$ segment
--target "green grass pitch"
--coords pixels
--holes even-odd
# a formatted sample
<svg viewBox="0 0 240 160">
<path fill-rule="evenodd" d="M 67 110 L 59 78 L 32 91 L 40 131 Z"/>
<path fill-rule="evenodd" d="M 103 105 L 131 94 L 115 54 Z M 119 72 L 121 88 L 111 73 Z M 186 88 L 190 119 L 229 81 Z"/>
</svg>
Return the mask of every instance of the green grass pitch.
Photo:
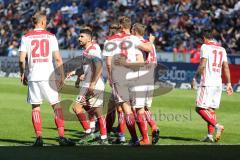
<svg viewBox="0 0 240 160">
<path fill-rule="evenodd" d="M 191 145 L 206 144 L 199 141 L 207 134 L 207 124 L 195 112 L 194 106 L 195 98 L 195 91 L 175 89 L 168 93 L 154 98 L 152 108 L 159 127 L 161 131 L 158 145 Z M 0 78 L 0 136 L 0 146 L 28 146 L 32 144 L 35 139 L 31 119 L 31 106 L 26 103 L 27 87 L 21 86 L 19 79 L 9 78 Z M 220 108 L 217 112 L 217 120 L 226 127 L 222 137 L 221 141 L 216 144 L 240 144 L 240 123 L 239 119 L 240 107 L 240 95 L 237 93 L 230 97 L 223 93 Z M 53 116 L 53 111 L 46 101 L 41 107 L 42 118 L 43 122 L 43 131 L 44 143 L 47 145 L 57 145 L 56 136 L 57 138 L 57 130 L 56 132 Z M 80 123 L 74 118 L 73 113 L 71 116 L 66 118 L 65 125 L 66 130 L 65 135 L 77 141 L 82 130 Z M 74 100 L 77 95 L 62 94 L 62 100 Z"/>
</svg>

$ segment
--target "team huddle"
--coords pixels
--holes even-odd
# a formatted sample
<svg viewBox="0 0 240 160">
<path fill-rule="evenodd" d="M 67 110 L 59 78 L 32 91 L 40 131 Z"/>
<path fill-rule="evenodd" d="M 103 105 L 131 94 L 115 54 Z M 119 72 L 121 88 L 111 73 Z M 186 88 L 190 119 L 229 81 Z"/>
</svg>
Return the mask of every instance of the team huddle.
<svg viewBox="0 0 240 160">
<path fill-rule="evenodd" d="M 66 79 L 77 74 L 77 79 L 75 86 L 81 88 L 72 108 L 84 130 L 84 136 L 79 140 L 79 144 L 109 144 L 110 136 L 112 132 L 117 134 L 116 139 L 110 141 L 114 144 L 126 144 L 125 131 L 126 126 L 131 136 L 129 144 L 134 146 L 156 144 L 159 140 L 160 131 L 153 117 L 150 109 L 154 90 L 154 73 L 157 62 L 156 52 L 154 45 L 154 36 L 150 35 L 148 40 L 144 40 L 145 30 L 145 26 L 139 23 L 131 24 L 130 18 L 123 16 L 109 26 L 109 32 L 102 51 L 100 47 L 92 38 L 92 30 L 89 28 L 81 29 L 79 37 L 79 44 L 83 48 L 82 61 L 83 72 L 79 72 L 78 69 L 65 73 L 61 56 L 59 51 L 57 39 L 54 35 L 46 31 L 47 18 L 44 12 L 37 12 L 33 17 L 33 21 L 35 25 L 35 29 L 29 32 L 22 37 L 19 60 L 21 81 L 24 85 L 28 85 L 28 96 L 27 100 L 32 106 L 32 120 L 35 132 L 37 137 L 34 146 L 43 146 L 42 131 L 42 121 L 40 111 L 40 104 L 42 104 L 43 99 L 47 99 L 53 108 L 55 115 L 54 117 L 59 136 L 59 144 L 62 146 L 72 146 L 76 143 L 64 136 L 64 118 L 62 110 L 58 91 L 62 88 Z M 209 130 L 207 138 L 203 141 L 214 142 L 213 138 L 214 128 L 216 128 L 216 141 L 219 140 L 224 127 L 216 122 L 214 109 L 219 107 L 221 92 L 220 81 L 213 84 L 211 79 L 221 77 L 221 68 L 223 64 L 228 83 L 227 88 L 228 95 L 232 95 L 232 90 L 230 81 L 230 77 L 225 50 L 211 41 L 212 36 L 208 42 L 202 46 L 202 60 L 195 77 L 196 79 L 201 75 L 201 82 L 198 93 L 196 107 L 198 112 L 209 125 Z M 105 84 L 102 77 L 103 65 L 106 65 L 107 79 L 111 89 L 111 95 L 108 101 L 108 111 L 106 117 L 103 113 L 104 96 Z M 118 114 L 118 124 L 117 131 L 113 129 L 116 111 Z M 212 63 L 218 61 L 218 54 L 220 57 L 219 64 L 209 68 L 207 63 Z M 148 129 L 150 125 L 152 138 L 149 140 Z M 99 136 L 96 136 L 96 122 L 99 130 Z M 205 47 L 215 48 L 212 53 Z M 137 135 L 136 125 L 139 130 L 141 135 Z M 54 57 L 56 66 L 55 69 L 52 61 Z M 26 57 L 28 62 L 26 68 L 25 61 Z M 59 78 L 54 74 L 56 71 L 59 75 Z M 214 57 L 208 58 L 211 53 Z M 81 80 L 81 87 L 78 86 Z M 209 97 L 216 97 L 210 100 Z M 217 94 L 219 96 L 212 96 Z"/>
</svg>

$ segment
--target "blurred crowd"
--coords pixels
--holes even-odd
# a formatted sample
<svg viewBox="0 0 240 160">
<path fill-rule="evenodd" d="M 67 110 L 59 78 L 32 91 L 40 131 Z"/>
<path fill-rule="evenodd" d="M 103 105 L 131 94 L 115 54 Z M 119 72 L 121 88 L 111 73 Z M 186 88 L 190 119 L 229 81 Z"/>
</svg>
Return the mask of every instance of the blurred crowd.
<svg viewBox="0 0 240 160">
<path fill-rule="evenodd" d="M 139 22 L 145 24 L 147 27 L 146 39 L 149 33 L 156 35 L 156 47 L 158 51 L 169 52 L 198 53 L 200 44 L 202 43 L 200 34 L 202 29 L 210 28 L 214 29 L 215 38 L 227 49 L 228 54 L 239 54 L 240 50 L 240 1 L 236 0 L 147 0 L 50 0 L 46 1 L 38 0 L 0 0 L 0 56 L 4 55 L 13 56 L 17 54 L 16 48 L 18 48 L 20 41 L 20 37 L 33 27 L 31 20 L 31 16 L 38 10 L 46 10 L 48 17 L 48 30 L 56 35 L 61 49 L 80 49 L 77 40 L 79 31 L 84 27 L 89 26 L 93 28 L 94 34 L 94 39 L 102 46 L 108 31 L 108 26 L 121 15 L 125 15 L 131 17 L 133 22 Z"/>
</svg>

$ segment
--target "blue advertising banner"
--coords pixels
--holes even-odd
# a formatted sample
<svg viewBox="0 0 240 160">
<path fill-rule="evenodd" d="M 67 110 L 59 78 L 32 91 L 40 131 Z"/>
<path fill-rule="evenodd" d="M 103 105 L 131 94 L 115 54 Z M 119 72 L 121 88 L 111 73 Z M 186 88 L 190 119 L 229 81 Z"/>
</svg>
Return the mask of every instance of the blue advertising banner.
<svg viewBox="0 0 240 160">
<path fill-rule="evenodd" d="M 198 66 L 198 64 L 182 63 L 176 63 L 164 62 L 160 62 L 156 70 L 156 76 L 157 80 L 168 81 L 176 83 L 190 83 L 192 80 Z M 167 69 L 163 72 L 163 68 Z"/>
</svg>

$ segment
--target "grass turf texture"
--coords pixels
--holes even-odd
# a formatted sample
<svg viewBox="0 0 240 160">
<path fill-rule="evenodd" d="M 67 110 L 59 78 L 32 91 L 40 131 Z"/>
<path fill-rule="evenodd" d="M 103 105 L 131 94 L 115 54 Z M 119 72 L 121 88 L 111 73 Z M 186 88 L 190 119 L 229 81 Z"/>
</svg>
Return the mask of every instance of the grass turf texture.
<svg viewBox="0 0 240 160">
<path fill-rule="evenodd" d="M 168 93 L 154 98 L 152 110 L 155 115 L 159 127 L 161 131 L 160 136 L 159 145 L 191 145 L 206 144 L 199 141 L 207 134 L 207 124 L 202 120 L 200 116 L 195 113 L 194 103 L 195 101 L 195 91 L 175 89 Z M 35 139 L 35 136 L 31 120 L 31 106 L 26 103 L 27 88 L 21 85 L 18 79 L 10 78 L 0 78 L 0 126 L 1 130 L 0 135 L 0 146 L 25 146 L 32 145 Z M 240 127 L 239 115 L 240 109 L 239 107 L 240 97 L 239 93 L 235 93 L 233 96 L 229 97 L 223 92 L 220 110 L 217 111 L 217 120 L 226 127 L 221 140 L 221 141 L 216 144 L 240 144 Z M 47 101 L 41 107 L 44 144 L 52 146 L 58 144 L 56 140 L 57 134 L 55 127 L 53 116 L 53 112 Z M 67 115 L 65 123 L 66 132 L 65 133 L 66 137 L 68 137 L 78 141 L 82 130 L 82 127 L 73 114 L 69 113 L 71 109 L 67 108 Z M 74 100 L 77 95 L 62 94 L 62 100 Z M 129 135 L 127 131 L 127 136 L 129 139 Z"/>
</svg>

